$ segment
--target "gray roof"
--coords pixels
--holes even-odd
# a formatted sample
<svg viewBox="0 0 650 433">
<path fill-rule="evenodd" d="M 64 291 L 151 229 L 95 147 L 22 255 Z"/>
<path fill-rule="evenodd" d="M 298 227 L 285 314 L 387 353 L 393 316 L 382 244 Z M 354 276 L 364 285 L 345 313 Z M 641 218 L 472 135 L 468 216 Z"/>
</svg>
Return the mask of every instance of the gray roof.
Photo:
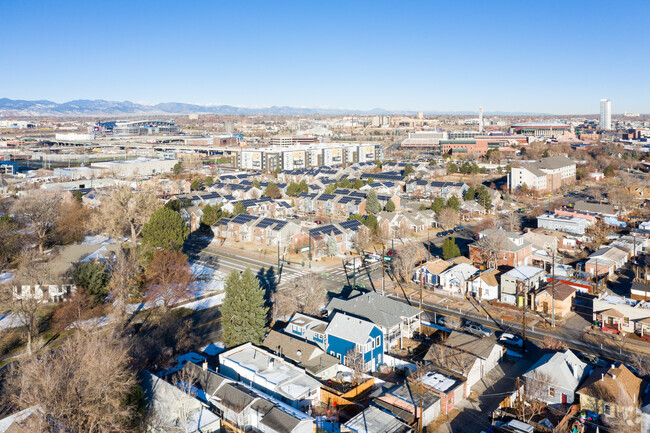
<svg viewBox="0 0 650 433">
<path fill-rule="evenodd" d="M 327 306 L 327 310 L 331 312 L 335 310 L 366 319 L 375 324 L 381 327 L 389 329 L 400 324 L 404 318 L 413 317 L 418 315 L 420 310 L 407 304 L 394 300 L 375 292 L 370 292 L 362 294 L 358 292 L 354 292 L 349 299 L 345 300 L 338 298 L 333 298 Z"/>
<path fill-rule="evenodd" d="M 223 405 L 238 413 L 242 411 L 254 401 L 257 396 L 245 386 L 243 384 L 235 383 L 227 383 L 218 390 L 215 395 L 222 400 Z"/>
<path fill-rule="evenodd" d="M 219 387 L 226 379 L 222 376 L 211 370 L 205 370 L 199 365 L 193 362 L 187 362 L 184 366 L 182 370 L 190 374 L 192 377 L 196 378 L 196 382 L 194 385 L 198 388 L 204 391 L 207 396 L 213 395 Z"/>
<path fill-rule="evenodd" d="M 569 158 L 563 155 L 554 156 L 543 158 L 537 163 L 537 167 L 541 169 L 556 169 L 568 166 L 575 165 L 577 164 Z"/>
<path fill-rule="evenodd" d="M 582 361 L 569 349 L 564 352 L 558 352 L 551 354 L 546 354 L 539 359 L 524 376 L 528 378 L 534 379 L 537 373 L 546 380 L 552 381 L 556 385 L 564 387 L 566 389 L 576 390 L 581 382 L 589 371 L 588 365 Z"/>
<path fill-rule="evenodd" d="M 405 433 L 412 432 L 411 428 L 397 419 L 392 415 L 383 411 L 376 407 L 370 406 L 362 412 L 357 415 L 345 424 L 346 427 L 358 433 Z"/>
<path fill-rule="evenodd" d="M 301 420 L 281 410 L 274 406 L 261 420 L 261 424 L 265 425 L 278 432 L 291 432 L 301 421 Z"/>
<path fill-rule="evenodd" d="M 367 343 L 371 332 L 377 326 L 372 323 L 349 315 L 337 312 L 331 320 L 327 328 L 326 333 L 354 343 L 359 345 L 363 345 Z"/>
<path fill-rule="evenodd" d="M 443 345 L 454 348 L 484 359 L 488 359 L 497 342 L 491 339 L 478 337 L 467 333 L 452 331 Z"/>
<path fill-rule="evenodd" d="M 595 203 L 591 203 L 584 201 L 577 201 L 574 205 L 574 209 L 588 212 L 609 215 L 614 215 L 615 213 L 613 205 Z"/>
<path fill-rule="evenodd" d="M 301 367 L 313 374 L 317 375 L 321 372 L 339 363 L 338 359 L 326 353 L 320 348 L 314 344 L 274 330 L 271 330 L 262 344 L 268 349 L 296 362 Z"/>
</svg>

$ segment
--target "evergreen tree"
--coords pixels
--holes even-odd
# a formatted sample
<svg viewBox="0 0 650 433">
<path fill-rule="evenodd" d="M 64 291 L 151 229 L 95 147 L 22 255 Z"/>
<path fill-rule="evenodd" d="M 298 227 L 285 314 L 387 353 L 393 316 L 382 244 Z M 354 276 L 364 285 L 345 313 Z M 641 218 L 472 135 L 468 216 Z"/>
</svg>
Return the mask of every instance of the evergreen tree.
<svg viewBox="0 0 650 433">
<path fill-rule="evenodd" d="M 447 173 L 450 174 L 456 173 L 458 171 L 458 167 L 457 164 L 453 163 L 449 163 L 447 166 Z"/>
<path fill-rule="evenodd" d="M 299 185 L 293 182 L 291 182 L 287 187 L 286 192 L 288 196 L 294 197 L 300 194 L 301 190 Z"/>
<path fill-rule="evenodd" d="M 201 224 L 209 227 L 213 225 L 222 217 L 220 208 L 222 208 L 220 204 L 213 206 L 209 204 L 203 208 L 203 214 L 201 218 Z"/>
<path fill-rule="evenodd" d="M 421 211 L 427 210 L 427 206 L 425 204 L 421 204 L 418 210 Z"/>
<path fill-rule="evenodd" d="M 173 251 L 180 251 L 188 234 L 188 228 L 178 213 L 166 207 L 162 207 L 153 213 L 147 223 L 143 226 L 142 233 L 142 239 L 143 243 L 150 247 Z"/>
<path fill-rule="evenodd" d="M 302 180 L 299 184 L 299 193 L 308 193 L 309 191 L 309 187 L 306 181 L 304 180 Z"/>
<path fill-rule="evenodd" d="M 605 177 L 613 177 L 615 176 L 615 172 L 614 168 L 610 165 L 604 169 L 604 173 L 603 171 Z"/>
<path fill-rule="evenodd" d="M 435 199 L 434 200 L 431 205 L 431 210 L 433 210 L 436 214 L 440 213 L 440 212 L 445 206 L 444 200 L 439 197 Z"/>
<path fill-rule="evenodd" d="M 444 240 L 442 248 L 443 259 L 448 260 L 460 256 L 460 251 L 458 246 L 457 246 L 453 237 L 451 237 Z"/>
<path fill-rule="evenodd" d="M 372 177 L 368 177 L 366 180 L 366 184 L 370 184 L 374 183 L 374 179 Z"/>
<path fill-rule="evenodd" d="M 338 254 L 338 244 L 335 236 L 334 235 L 330 235 L 327 240 L 327 253 L 330 257 L 334 256 Z"/>
<path fill-rule="evenodd" d="M 464 198 L 465 201 L 471 201 L 475 199 L 476 193 L 476 189 L 472 186 L 470 186 L 465 193 Z"/>
<path fill-rule="evenodd" d="M 414 173 L 414 170 L 411 164 L 407 163 L 404 168 L 403 173 L 404 176 L 408 176 L 410 174 Z"/>
<path fill-rule="evenodd" d="M 252 187 L 253 186 L 261 190 L 262 188 L 259 180 L 258 179 L 254 179 L 252 183 Z"/>
<path fill-rule="evenodd" d="M 83 194 L 81 190 L 75 190 L 72 195 L 74 199 L 81 203 L 83 198 Z"/>
<path fill-rule="evenodd" d="M 352 185 L 352 187 L 355 189 L 359 189 L 365 185 L 361 179 L 356 179 Z"/>
<path fill-rule="evenodd" d="M 453 209 L 457 211 L 460 209 L 460 200 L 455 196 L 451 196 L 448 200 L 446 206 Z"/>
<path fill-rule="evenodd" d="M 235 203 L 234 207 L 234 211 L 233 216 L 240 215 L 238 214 L 246 213 L 247 211 L 246 207 L 244 205 L 241 201 L 239 201 Z"/>
<path fill-rule="evenodd" d="M 231 347 L 250 342 L 254 344 L 261 344 L 266 330 L 268 307 L 265 306 L 264 290 L 260 286 L 259 281 L 249 267 L 240 275 L 238 270 L 233 270 L 227 277 L 225 283 L 225 295 L 224 302 L 221 308 L 224 342 L 227 347 Z"/>
<path fill-rule="evenodd" d="M 341 188 L 344 188 L 348 189 L 352 187 L 352 185 L 348 178 L 343 178 L 345 179 L 341 180 L 340 185 Z"/>
<path fill-rule="evenodd" d="M 364 221 L 362 221 L 364 225 L 370 229 L 373 233 L 377 231 L 378 225 L 378 221 L 376 216 L 372 214 L 368 214 L 370 215 L 367 215 Z"/>
<path fill-rule="evenodd" d="M 395 208 L 396 209 L 394 202 L 393 204 L 393 201 L 389 200 L 386 205 L 385 208 L 386 211 L 389 212 L 395 212 Z"/>
<path fill-rule="evenodd" d="M 366 197 L 366 211 L 373 214 L 381 211 L 381 206 L 377 197 L 377 195 L 374 189 L 370 189 Z"/>
<path fill-rule="evenodd" d="M 197 179 L 193 180 L 190 186 L 191 190 L 196 191 L 194 190 L 199 190 L 202 186 L 201 180 L 200 179 Z"/>
<path fill-rule="evenodd" d="M 338 185 L 334 182 L 332 182 L 325 187 L 324 192 L 326 194 L 331 194 L 336 190 L 337 186 Z"/>
<path fill-rule="evenodd" d="M 488 191 L 485 187 L 484 187 L 479 190 L 478 195 L 478 203 L 483 206 L 486 210 L 490 210 L 492 206 L 492 201 Z"/>
<path fill-rule="evenodd" d="M 214 182 L 214 180 L 212 176 L 206 176 L 204 179 L 204 185 L 209 186 L 211 186 Z"/>
<path fill-rule="evenodd" d="M 85 289 L 90 296 L 94 304 L 99 304 L 103 303 L 108 293 L 106 288 L 108 284 L 109 278 L 108 268 L 104 262 L 85 262 L 79 264 L 74 270 L 72 276 L 76 286 L 80 289 Z"/>
<path fill-rule="evenodd" d="M 176 163 L 173 168 L 172 170 L 174 175 L 179 175 L 182 170 L 182 166 L 180 163 Z"/>
</svg>

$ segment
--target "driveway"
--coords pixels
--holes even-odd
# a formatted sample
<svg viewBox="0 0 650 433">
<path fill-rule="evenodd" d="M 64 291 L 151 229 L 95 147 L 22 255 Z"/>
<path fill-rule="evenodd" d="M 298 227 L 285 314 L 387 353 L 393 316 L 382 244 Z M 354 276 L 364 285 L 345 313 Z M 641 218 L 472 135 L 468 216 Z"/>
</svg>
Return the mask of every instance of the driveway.
<svg viewBox="0 0 650 433">
<path fill-rule="evenodd" d="M 509 394 L 513 392 L 516 386 L 516 378 L 522 374 L 530 368 L 532 362 L 522 359 L 515 361 L 505 361 L 488 373 L 484 379 L 475 385 L 471 396 L 472 400 L 466 399 L 460 402 L 455 406 L 454 411 L 460 410 L 456 416 L 439 426 L 436 433 L 478 433 L 482 431 L 487 431 L 491 424 L 489 416 L 505 398 Z M 473 398 L 474 394 L 478 394 L 478 398 Z M 440 418 L 445 419 L 442 414 Z"/>
</svg>

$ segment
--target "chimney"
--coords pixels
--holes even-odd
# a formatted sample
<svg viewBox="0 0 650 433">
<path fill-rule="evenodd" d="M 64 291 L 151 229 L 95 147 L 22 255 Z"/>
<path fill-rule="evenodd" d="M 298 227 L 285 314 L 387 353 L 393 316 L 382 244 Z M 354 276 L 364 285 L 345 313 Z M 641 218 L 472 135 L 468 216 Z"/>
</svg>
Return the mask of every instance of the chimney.
<svg viewBox="0 0 650 433">
<path fill-rule="evenodd" d="M 274 360 L 273 358 L 269 358 L 268 367 L 270 369 L 272 369 L 274 366 Z"/>
<path fill-rule="evenodd" d="M 601 373 L 601 381 L 604 381 L 604 373 Z"/>
<path fill-rule="evenodd" d="M 207 360 L 204 360 L 203 364 L 202 362 L 202 367 L 203 371 L 207 371 L 208 369 L 208 364 Z"/>
</svg>

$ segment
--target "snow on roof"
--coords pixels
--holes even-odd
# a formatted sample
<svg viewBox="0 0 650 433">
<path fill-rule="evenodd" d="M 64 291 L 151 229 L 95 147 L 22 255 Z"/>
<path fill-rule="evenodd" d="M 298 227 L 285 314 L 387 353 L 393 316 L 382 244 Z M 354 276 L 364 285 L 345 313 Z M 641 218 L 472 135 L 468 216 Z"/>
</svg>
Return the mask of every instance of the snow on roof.
<svg viewBox="0 0 650 433">
<path fill-rule="evenodd" d="M 441 392 L 446 392 L 453 386 L 458 382 L 456 378 L 446 376 L 436 371 L 432 371 L 425 374 L 422 378 L 422 383 L 427 386 Z"/>
</svg>

